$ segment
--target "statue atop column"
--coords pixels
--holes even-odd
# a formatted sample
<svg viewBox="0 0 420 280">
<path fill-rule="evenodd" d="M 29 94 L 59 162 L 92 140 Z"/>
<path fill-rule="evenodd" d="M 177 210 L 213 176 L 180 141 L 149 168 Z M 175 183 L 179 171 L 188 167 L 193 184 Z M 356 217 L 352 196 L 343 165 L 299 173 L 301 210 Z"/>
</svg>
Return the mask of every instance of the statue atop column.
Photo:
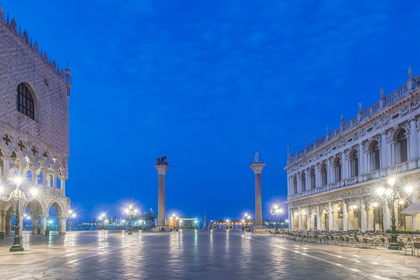
<svg viewBox="0 0 420 280">
<path fill-rule="evenodd" d="M 254 157 L 254 162 L 260 162 L 259 159 L 259 152 L 257 151 Z"/>
<path fill-rule="evenodd" d="M 157 158 L 157 165 L 168 165 L 167 158 L 168 157 L 164 156 L 160 158 Z"/>
</svg>

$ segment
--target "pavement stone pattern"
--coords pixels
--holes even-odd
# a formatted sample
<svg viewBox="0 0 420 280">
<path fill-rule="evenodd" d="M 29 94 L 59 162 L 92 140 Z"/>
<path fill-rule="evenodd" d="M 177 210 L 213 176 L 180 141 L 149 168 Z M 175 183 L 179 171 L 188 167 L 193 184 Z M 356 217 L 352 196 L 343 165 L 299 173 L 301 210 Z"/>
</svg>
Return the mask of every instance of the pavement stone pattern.
<svg viewBox="0 0 420 280">
<path fill-rule="evenodd" d="M 25 234 L 23 239 L 25 251 L 20 253 L 12 253 L 8 251 L 13 241 L 11 236 L 0 241 L 0 279 L 17 280 L 36 279 L 252 279 L 420 279 L 420 257 L 383 249 L 362 249 L 343 246 L 315 244 L 299 244 L 294 241 L 265 235 L 231 230 L 182 230 L 178 232 L 135 232 L 130 236 L 124 231 L 103 231 L 69 232 L 65 235 L 37 236 Z"/>
</svg>

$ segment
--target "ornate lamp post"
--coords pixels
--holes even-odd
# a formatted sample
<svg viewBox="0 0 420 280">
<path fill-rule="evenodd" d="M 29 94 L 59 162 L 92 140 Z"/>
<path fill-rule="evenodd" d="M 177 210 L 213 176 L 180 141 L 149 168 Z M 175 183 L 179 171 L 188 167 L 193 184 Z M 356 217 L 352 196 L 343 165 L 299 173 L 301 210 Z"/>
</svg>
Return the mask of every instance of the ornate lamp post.
<svg viewBox="0 0 420 280">
<path fill-rule="evenodd" d="M 69 231 L 71 231 L 72 221 L 77 215 L 75 215 L 77 214 L 72 211 L 74 210 L 69 210 Z"/>
<path fill-rule="evenodd" d="M 287 219 L 286 218 L 285 222 L 288 228 L 288 226 L 289 220 Z"/>
<path fill-rule="evenodd" d="M 99 221 L 102 221 L 103 225 L 102 230 L 105 228 L 106 216 L 105 212 L 104 214 L 103 212 L 98 218 Z"/>
<path fill-rule="evenodd" d="M 22 178 L 18 177 L 15 177 L 14 180 L 16 187 L 10 194 L 9 197 L 5 196 L 3 196 L 4 188 L 3 186 L 0 186 L 0 199 L 4 201 L 8 201 L 12 200 L 12 199 L 16 201 L 16 208 L 15 231 L 14 242 L 12 246 L 9 251 L 12 252 L 20 251 L 24 251 L 24 249 L 21 243 L 21 236 L 19 235 L 20 231 L 20 212 L 19 214 L 20 199 L 23 199 L 27 201 L 26 197 L 24 192 L 20 190 L 20 187 L 22 183 Z M 32 187 L 30 191 L 31 191 L 32 199 L 33 199 L 37 196 L 38 192 L 38 190 L 34 187 Z"/>
<path fill-rule="evenodd" d="M 228 218 L 226 221 L 226 230 L 230 229 L 229 228 L 229 225 L 230 221 Z"/>
<path fill-rule="evenodd" d="M 272 214 L 275 218 L 275 231 L 278 232 L 278 219 L 279 215 L 283 212 L 283 209 L 279 208 L 279 206 L 277 205 L 273 205 L 273 206 L 270 210 L 271 216 Z"/>
<path fill-rule="evenodd" d="M 244 218 L 243 216 L 242 222 L 245 223 L 245 227 L 242 228 L 242 231 L 244 231 L 246 226 L 247 229 L 248 227 L 247 228 L 248 223 L 248 220 L 252 217 L 247 213 L 245 213 Z"/>
<path fill-rule="evenodd" d="M 389 178 L 386 185 L 377 189 L 377 193 L 382 200 L 388 202 L 388 205 L 391 205 L 392 217 L 391 215 L 392 226 L 391 241 L 388 249 L 393 250 L 399 250 L 399 247 L 397 238 L 398 236 L 396 232 L 396 228 L 395 221 L 396 223 L 395 212 L 395 204 L 394 206 L 396 200 L 403 201 L 407 199 L 411 194 L 413 190 L 413 186 L 405 186 L 405 195 L 401 196 L 399 192 L 393 189 L 396 181 L 394 177 Z"/>
<path fill-rule="evenodd" d="M 132 202 L 130 202 L 127 208 L 124 209 L 125 213 L 128 215 L 129 219 L 129 230 L 128 235 L 132 235 L 132 216 L 137 213 L 138 210 L 134 208 L 134 206 Z"/>
</svg>

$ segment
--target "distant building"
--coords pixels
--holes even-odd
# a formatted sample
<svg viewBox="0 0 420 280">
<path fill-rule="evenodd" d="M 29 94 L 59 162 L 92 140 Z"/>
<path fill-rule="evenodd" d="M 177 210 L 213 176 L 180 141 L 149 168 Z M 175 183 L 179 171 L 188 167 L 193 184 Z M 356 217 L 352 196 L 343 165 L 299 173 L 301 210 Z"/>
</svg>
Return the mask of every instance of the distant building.
<svg viewBox="0 0 420 280">
<path fill-rule="evenodd" d="M 37 41 L 32 39 L 26 30 L 22 30 L 13 17 L 11 20 L 0 5 L 0 178 L 4 191 L 3 195 L 8 196 L 15 187 L 12 180 L 14 176 L 21 176 L 24 180 L 21 187 L 27 198 L 31 198 L 31 188 L 35 188 L 39 191 L 36 199 L 28 202 L 21 200 L 20 211 L 22 215 L 28 208 L 32 221 L 32 231 L 36 235 L 40 223 L 40 233 L 44 233 L 47 225 L 46 221 L 51 207 L 56 208 L 60 234 L 64 234 L 66 230 L 66 220 L 69 214 L 70 200 L 66 195 L 66 181 L 68 177 L 69 133 L 69 98 L 72 85 L 72 76 L 69 68 L 59 67 L 49 54 L 39 46 Z M 10 234 L 12 216 L 15 215 L 16 207 L 15 203 L 0 201 L 0 231 Z"/>
<path fill-rule="evenodd" d="M 340 126 L 320 139 L 315 139 L 315 143 L 292 155 L 289 150 L 287 167 L 288 193 L 287 201 L 289 214 L 289 229 L 347 230 L 359 230 L 363 231 L 384 230 L 391 228 L 391 206 L 395 210 L 397 227 L 410 230 L 420 230 L 420 220 L 415 213 L 409 211 L 409 206 L 418 204 L 419 193 L 420 139 L 420 77 L 414 78 L 410 66 L 408 82 L 387 96 L 381 87 L 379 102 L 365 109 L 359 103 L 359 113 L 347 123 L 342 116 Z M 414 187 L 413 192 L 405 199 L 397 200 L 394 205 L 390 205 L 379 196 L 377 191 L 380 186 L 387 186 L 388 178 L 396 178 L 395 188 L 404 197 L 406 186 Z"/>
</svg>

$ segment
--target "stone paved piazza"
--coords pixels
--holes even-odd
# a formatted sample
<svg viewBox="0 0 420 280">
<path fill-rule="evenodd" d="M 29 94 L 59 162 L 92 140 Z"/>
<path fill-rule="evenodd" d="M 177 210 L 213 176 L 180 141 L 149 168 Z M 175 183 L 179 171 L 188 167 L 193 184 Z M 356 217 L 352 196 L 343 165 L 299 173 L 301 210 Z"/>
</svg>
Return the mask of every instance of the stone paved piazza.
<svg viewBox="0 0 420 280">
<path fill-rule="evenodd" d="M 24 244 L 26 251 L 22 253 L 8 253 L 12 241 L 10 237 L 0 241 L 0 279 L 420 279 L 420 258 L 415 256 L 400 254 L 383 249 L 360 249 L 329 245 L 308 244 L 300 245 L 292 241 L 264 235 L 245 233 L 238 231 L 204 231 L 184 230 L 179 232 L 165 233 L 141 233 L 135 232 L 132 236 L 116 231 L 68 232 L 66 236 L 54 235 L 49 237 L 25 235 Z"/>
</svg>

